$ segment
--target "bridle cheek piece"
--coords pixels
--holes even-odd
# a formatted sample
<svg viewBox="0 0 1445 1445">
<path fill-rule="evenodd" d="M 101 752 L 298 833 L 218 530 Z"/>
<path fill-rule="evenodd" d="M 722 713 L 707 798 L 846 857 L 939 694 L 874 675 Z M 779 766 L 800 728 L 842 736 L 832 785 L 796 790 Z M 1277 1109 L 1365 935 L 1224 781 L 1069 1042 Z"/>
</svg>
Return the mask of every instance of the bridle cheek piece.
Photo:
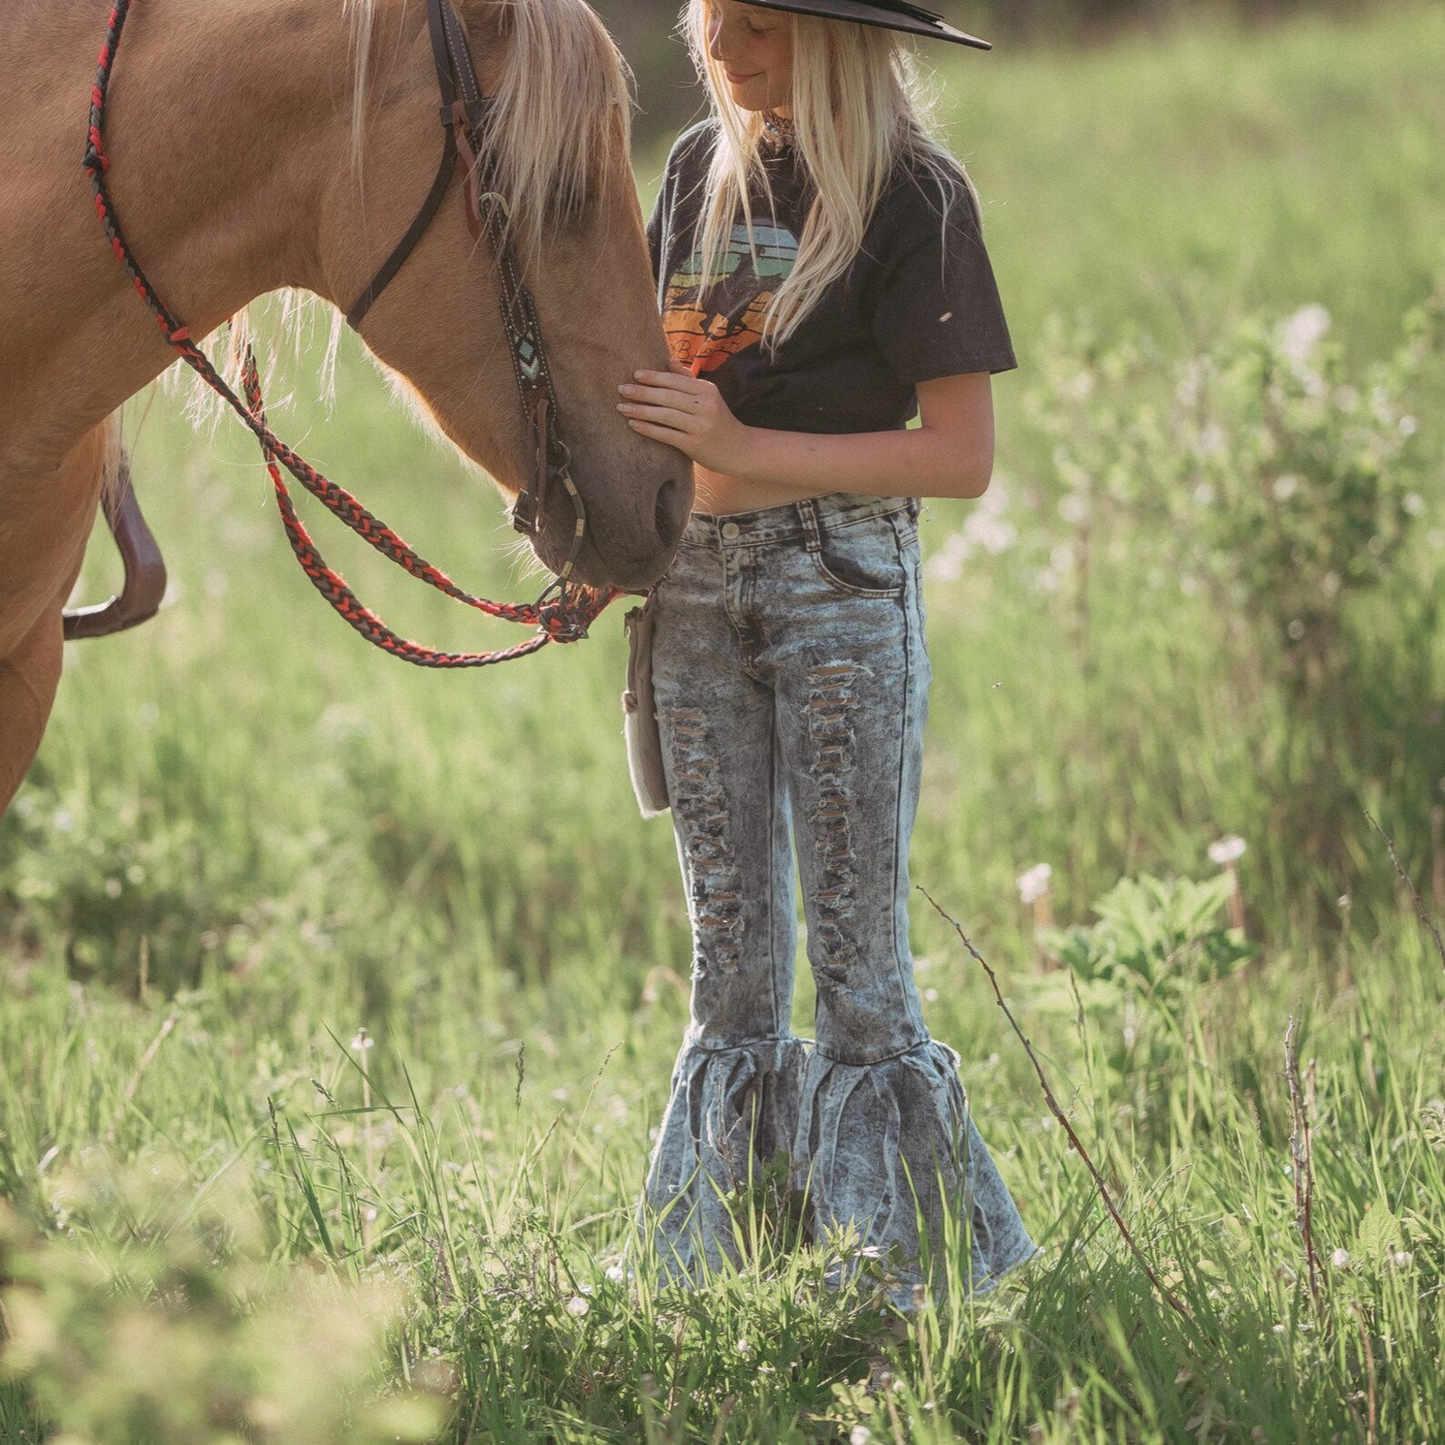
<svg viewBox="0 0 1445 1445">
<path fill-rule="evenodd" d="M 486 95 L 477 77 L 465 32 L 448 0 L 428 0 L 428 22 L 440 98 L 440 121 L 447 133 L 433 186 L 413 224 L 348 311 L 346 320 L 355 329 L 409 256 L 443 200 L 459 159 L 462 163 L 467 223 L 473 240 L 487 239 L 495 261 L 500 295 L 499 306 L 521 407 L 533 439 L 531 476 L 512 508 L 513 525 L 527 536 L 536 536 L 550 482 L 560 481 L 572 499 L 577 519 L 572 549 L 557 579 L 565 585 L 573 570 L 586 529 L 586 507 L 570 476 L 570 454 L 560 435 L 559 410 L 533 296 L 523 282 L 511 234 L 509 205 L 497 187 L 496 153 L 484 144 L 495 99 Z"/>
<path fill-rule="evenodd" d="M 513 525 L 530 538 L 538 535 L 551 485 L 560 484 L 572 501 L 576 519 L 569 555 L 555 578 L 533 604 L 496 603 L 465 592 L 345 491 L 315 470 L 273 433 L 267 425 L 255 357 L 248 345 L 241 356 L 242 402 L 152 286 L 124 239 L 106 184 L 109 161 L 104 152 L 104 116 L 110 76 L 131 0 L 115 0 L 98 60 L 83 165 L 90 174 L 97 212 L 116 254 L 171 345 L 239 415 L 259 441 L 291 546 L 308 577 L 338 613 L 372 643 L 408 662 L 442 668 L 483 666 L 531 653 L 550 642 L 571 642 L 586 636 L 589 625 L 619 593 L 574 583 L 572 574 L 586 534 L 586 508 L 570 474 L 570 453 L 561 436 L 559 410 L 533 298 L 524 284 L 510 232 L 508 203 L 495 187 L 496 157 L 482 147 L 493 102 L 478 84 L 464 29 L 448 0 L 427 0 L 429 29 L 441 101 L 440 120 L 447 133 L 436 177 L 411 226 L 346 314 L 354 329 L 403 265 L 442 204 L 461 158 L 468 225 L 474 239 L 488 239 L 498 276 L 500 310 L 522 411 L 530 433 L 530 475 L 512 508 Z M 280 473 L 282 467 L 365 541 L 414 576 L 464 604 L 500 619 L 538 627 L 537 635 L 517 646 L 484 653 L 442 653 L 400 637 L 369 611 L 315 549 Z"/>
</svg>

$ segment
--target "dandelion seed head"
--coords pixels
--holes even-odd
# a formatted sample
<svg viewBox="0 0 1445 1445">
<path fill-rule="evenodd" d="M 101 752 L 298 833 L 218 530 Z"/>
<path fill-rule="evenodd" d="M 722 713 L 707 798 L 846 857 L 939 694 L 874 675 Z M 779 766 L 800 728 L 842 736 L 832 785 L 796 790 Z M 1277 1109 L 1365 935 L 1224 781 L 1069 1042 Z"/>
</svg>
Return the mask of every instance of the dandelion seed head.
<svg viewBox="0 0 1445 1445">
<path fill-rule="evenodd" d="M 1048 894 L 1052 875 L 1052 867 L 1046 863 L 1040 863 L 1027 870 L 1015 880 L 1021 900 L 1026 905 L 1032 904 Z"/>
<path fill-rule="evenodd" d="M 1332 319 L 1329 310 L 1320 303 L 1311 303 L 1302 307 L 1285 320 L 1281 328 L 1279 339 L 1280 348 L 1288 360 L 1298 368 L 1303 366 L 1310 360 L 1318 346 L 1330 329 Z"/>
</svg>

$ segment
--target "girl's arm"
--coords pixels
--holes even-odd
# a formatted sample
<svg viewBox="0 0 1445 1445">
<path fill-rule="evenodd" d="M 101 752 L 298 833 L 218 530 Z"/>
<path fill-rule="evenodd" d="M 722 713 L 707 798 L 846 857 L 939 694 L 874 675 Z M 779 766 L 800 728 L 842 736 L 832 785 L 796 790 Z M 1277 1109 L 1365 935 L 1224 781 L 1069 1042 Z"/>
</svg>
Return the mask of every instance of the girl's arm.
<svg viewBox="0 0 1445 1445">
<path fill-rule="evenodd" d="M 638 371 L 633 384 L 622 386 L 619 408 L 635 431 L 675 447 L 703 469 L 743 481 L 792 488 L 806 495 L 837 491 L 877 496 L 978 498 L 987 489 L 993 467 L 994 431 L 990 374 L 983 372 L 939 378 L 917 384 L 920 426 L 907 430 L 845 434 L 817 434 L 748 427 L 734 417 L 714 383 L 694 376 L 676 362 L 671 372 Z"/>
</svg>

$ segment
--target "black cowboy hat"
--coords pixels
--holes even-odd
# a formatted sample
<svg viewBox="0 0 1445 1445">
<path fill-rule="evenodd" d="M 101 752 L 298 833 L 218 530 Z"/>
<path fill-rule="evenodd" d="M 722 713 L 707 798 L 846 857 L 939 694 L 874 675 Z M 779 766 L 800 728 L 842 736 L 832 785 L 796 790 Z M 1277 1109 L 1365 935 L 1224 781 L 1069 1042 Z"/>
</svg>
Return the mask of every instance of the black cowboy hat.
<svg viewBox="0 0 1445 1445">
<path fill-rule="evenodd" d="M 948 25 L 937 14 L 903 0 L 745 0 L 748 5 L 846 21 L 954 42 L 983 50 L 992 49 L 991 44 Z"/>
</svg>

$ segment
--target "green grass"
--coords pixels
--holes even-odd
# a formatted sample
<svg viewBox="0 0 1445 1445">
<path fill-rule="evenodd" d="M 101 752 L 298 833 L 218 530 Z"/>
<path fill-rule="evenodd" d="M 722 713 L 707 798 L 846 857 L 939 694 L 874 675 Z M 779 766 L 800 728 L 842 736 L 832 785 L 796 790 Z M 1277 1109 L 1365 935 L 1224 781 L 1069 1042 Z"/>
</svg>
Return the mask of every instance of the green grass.
<svg viewBox="0 0 1445 1445">
<path fill-rule="evenodd" d="M 0 1193 L 16 1210 L 0 1232 L 16 1373 L 0 1387 L 0 1439 L 168 1440 L 417 1438 L 426 1419 L 378 1412 L 367 1392 L 445 1401 L 442 1438 L 569 1441 L 1014 1440 L 1427 1441 L 1445 1418 L 1445 1075 L 1440 1050 L 1445 973 L 1367 828 L 1338 873 L 1302 877 L 1262 764 L 1286 726 L 1275 701 L 1242 689 L 1227 618 L 1102 546 L 1086 592 L 1049 588 L 1052 549 L 1070 542 L 1048 444 L 1023 401 L 1043 362 L 1047 316 L 1085 311 L 1108 337 L 1145 331 L 1167 360 L 1208 344 L 1241 315 L 1324 302 L 1352 359 L 1384 355 L 1442 263 L 1445 11 L 1422 6 L 1342 26 L 1312 19 L 1243 34 L 1209 23 L 1084 54 L 969 57 L 945 73 L 952 131 L 987 200 L 989 234 L 1025 371 L 999 382 L 1001 492 L 1017 542 L 929 582 L 934 714 L 913 870 L 993 962 L 1058 1095 L 1188 1322 L 1160 1300 L 1114 1230 L 976 966 L 926 905 L 913 918 L 930 1027 L 959 1050 L 974 1109 L 1047 1259 L 997 1297 L 925 1315 L 908 1341 L 881 1344 L 869 1290 L 824 1291 L 822 1252 L 777 1250 L 761 1204 L 757 1258 L 737 1277 L 680 1297 L 617 1269 L 686 1012 L 687 929 L 669 825 L 635 816 L 621 746 L 621 626 L 605 619 L 591 642 L 481 675 L 436 675 L 383 658 L 326 613 L 290 561 L 261 470 L 231 423 L 197 435 L 164 391 L 129 421 L 138 485 L 177 579 L 176 601 L 136 634 L 70 649 L 57 711 L 31 779 L 0 831 Z M 1048 861 L 1060 920 L 1078 922 L 1121 875 L 1209 876 L 1206 846 L 1226 831 L 1248 839 L 1241 871 L 1257 955 L 1239 974 L 1162 993 L 1084 989 L 1040 967 L 1015 876 Z M 336 408 L 280 408 L 281 431 L 468 586 L 522 596 L 499 506 L 487 488 L 405 423 L 372 370 L 348 354 Z M 405 588 L 344 542 L 329 543 L 357 588 L 406 634 L 451 647 L 510 636 Z M 1321 1304 L 1312 1307 L 1294 1211 L 1283 1037 L 1293 1015 L 1311 1097 Z M 1428 885 L 1431 800 L 1390 780 L 1365 797 Z M 1433 493 L 1398 587 L 1438 592 L 1441 509 Z M 1411 745 L 1445 774 L 1438 637 Z M 971 509 L 935 503 L 925 545 L 941 558 Z M 1368 621 L 1383 661 L 1402 643 L 1388 597 Z M 897 1381 L 875 1398 L 861 1388 L 881 1347 Z M 112 560 L 95 545 L 86 585 L 104 591 Z M 356 1294 L 304 1295 L 313 1271 Z M 1445 401 L 1437 371 L 1420 417 Z M 1330 924 L 1316 901 L 1349 896 Z"/>
</svg>

